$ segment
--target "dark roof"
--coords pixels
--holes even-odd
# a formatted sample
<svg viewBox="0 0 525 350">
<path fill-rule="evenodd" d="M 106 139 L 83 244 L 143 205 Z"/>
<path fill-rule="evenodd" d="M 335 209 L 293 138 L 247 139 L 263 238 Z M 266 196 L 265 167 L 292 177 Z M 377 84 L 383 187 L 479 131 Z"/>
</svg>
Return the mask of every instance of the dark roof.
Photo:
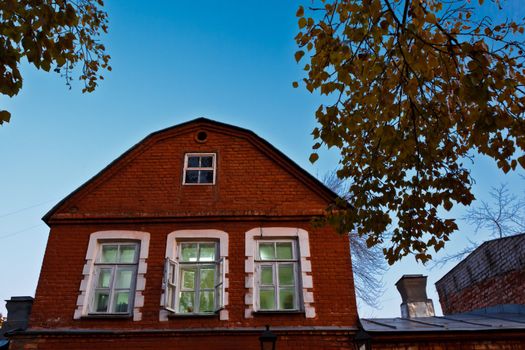
<svg viewBox="0 0 525 350">
<path fill-rule="evenodd" d="M 168 133 L 177 129 L 182 129 L 193 124 L 207 124 L 213 127 L 226 128 L 245 135 L 251 137 L 262 144 L 262 146 L 268 149 L 275 154 L 285 162 L 293 167 L 301 176 L 305 178 L 313 184 L 319 192 L 318 193 L 331 200 L 335 201 L 339 196 L 318 179 L 305 170 L 270 143 L 256 134 L 251 130 L 232 125 L 201 117 L 151 133 L 109 164 L 99 172 L 67 196 L 59 202 L 43 216 L 42 220 L 47 223 L 51 217 L 61 206 L 75 195 L 84 189 L 89 184 L 98 178 L 124 158 L 141 146 L 160 135 Z"/>
<path fill-rule="evenodd" d="M 525 330 L 525 305 L 513 305 L 500 305 L 495 307 L 480 309 L 464 313 L 454 314 L 443 316 L 408 318 L 363 318 L 360 320 L 364 330 L 369 333 L 398 333 L 421 332 L 487 331 L 496 330 Z"/>
</svg>

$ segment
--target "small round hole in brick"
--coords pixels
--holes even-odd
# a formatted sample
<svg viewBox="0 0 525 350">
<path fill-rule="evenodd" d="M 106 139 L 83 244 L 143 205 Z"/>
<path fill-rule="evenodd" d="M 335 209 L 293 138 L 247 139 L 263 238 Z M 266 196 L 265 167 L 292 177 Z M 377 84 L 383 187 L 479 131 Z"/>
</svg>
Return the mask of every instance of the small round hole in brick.
<svg viewBox="0 0 525 350">
<path fill-rule="evenodd" d="M 195 138 L 197 142 L 203 143 L 207 141 L 208 139 L 208 135 L 206 131 L 200 131 L 196 134 Z"/>
</svg>

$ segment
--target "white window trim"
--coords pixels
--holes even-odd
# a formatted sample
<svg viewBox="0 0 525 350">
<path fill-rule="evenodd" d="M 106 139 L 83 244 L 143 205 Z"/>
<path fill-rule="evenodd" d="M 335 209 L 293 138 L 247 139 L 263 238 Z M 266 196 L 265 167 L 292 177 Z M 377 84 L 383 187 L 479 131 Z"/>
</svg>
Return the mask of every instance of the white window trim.
<svg viewBox="0 0 525 350">
<path fill-rule="evenodd" d="M 306 318 L 313 318 L 316 316 L 315 307 L 313 306 L 314 300 L 313 291 L 313 282 L 311 274 L 311 268 L 308 232 L 303 229 L 288 227 L 277 227 L 263 228 L 259 227 L 250 230 L 245 233 L 245 287 L 249 291 L 245 295 L 245 318 L 253 318 L 253 313 L 257 311 L 256 294 L 256 289 L 255 262 L 257 250 L 257 240 L 260 239 L 285 238 L 292 239 L 297 239 L 297 243 L 299 251 L 299 263 L 301 275 L 300 285 L 302 289 L 302 301 L 304 305 L 302 309 L 304 310 Z"/>
<path fill-rule="evenodd" d="M 134 240 L 140 242 L 140 250 L 137 270 L 134 300 L 133 304 L 132 315 L 134 321 L 140 321 L 142 317 L 141 309 L 144 305 L 144 290 L 145 290 L 147 266 L 146 259 L 148 258 L 150 235 L 148 232 L 134 231 L 125 231 L 116 230 L 112 231 L 100 231 L 92 233 L 90 237 L 85 259 L 85 263 L 82 272 L 83 278 L 80 284 L 79 293 L 73 318 L 76 319 L 89 315 L 90 299 L 92 297 L 94 268 L 95 260 L 100 249 L 101 244 L 105 241 L 118 240 Z"/>
<path fill-rule="evenodd" d="M 227 309 L 228 301 L 228 294 L 227 290 L 229 286 L 228 277 L 229 266 L 228 259 L 228 234 L 223 231 L 212 229 L 204 229 L 202 230 L 180 230 L 172 232 L 167 236 L 166 251 L 165 257 L 175 261 L 178 256 L 177 247 L 178 249 L 178 241 L 183 240 L 200 241 L 208 239 L 215 239 L 219 241 L 219 261 L 222 257 L 224 260 L 224 273 L 225 275 L 223 283 L 223 304 L 224 308 L 219 311 L 220 320 L 229 320 L 229 314 Z M 168 319 L 169 312 L 163 308 L 161 308 L 159 316 L 159 321 L 167 321 Z M 161 305 L 163 305 L 165 299 L 164 292 L 161 295 Z"/>
<path fill-rule="evenodd" d="M 215 185 L 216 181 L 217 167 L 216 168 L 217 157 L 216 153 L 186 153 L 184 157 L 184 167 L 182 177 L 183 175 L 183 185 L 195 185 L 199 186 L 206 185 Z M 213 183 L 186 183 L 186 170 L 213 170 Z M 188 159 L 192 156 L 200 156 L 198 157 L 207 156 L 212 156 L 212 167 L 188 167 Z"/>
</svg>

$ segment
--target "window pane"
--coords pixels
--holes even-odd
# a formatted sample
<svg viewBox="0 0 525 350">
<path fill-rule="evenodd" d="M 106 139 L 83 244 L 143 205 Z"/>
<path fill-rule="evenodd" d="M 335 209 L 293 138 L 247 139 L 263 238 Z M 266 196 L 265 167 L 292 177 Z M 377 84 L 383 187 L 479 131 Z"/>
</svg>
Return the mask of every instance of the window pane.
<svg viewBox="0 0 525 350">
<path fill-rule="evenodd" d="M 203 289 L 211 289 L 215 287 L 214 282 L 215 273 L 215 269 L 207 268 L 201 268 L 200 273 L 201 273 L 200 278 L 200 288 Z"/>
<path fill-rule="evenodd" d="M 97 292 L 95 296 L 95 311 L 98 312 L 107 312 L 107 311 L 109 296 L 108 292 Z"/>
<path fill-rule="evenodd" d="M 211 170 L 201 170 L 200 172 L 199 179 L 199 183 L 213 183 L 213 171 Z"/>
<path fill-rule="evenodd" d="M 213 166 L 213 157 L 211 156 L 205 156 L 201 157 L 201 167 L 209 167 L 209 168 Z"/>
<path fill-rule="evenodd" d="M 175 305 L 174 300 L 174 294 L 175 288 L 172 286 L 168 286 L 167 289 L 168 296 L 167 297 L 167 306 L 173 309 Z"/>
<path fill-rule="evenodd" d="M 169 281 L 173 284 L 177 283 L 175 281 L 175 280 L 177 276 L 175 274 L 175 265 L 171 265 L 170 263 L 169 270 Z"/>
<path fill-rule="evenodd" d="M 121 245 L 120 248 L 120 262 L 123 263 L 134 263 L 135 261 L 135 257 L 136 245 Z"/>
<path fill-rule="evenodd" d="M 182 272 L 182 288 L 185 289 L 194 290 L 195 288 L 195 272 L 196 271 L 192 270 L 183 269 Z"/>
<path fill-rule="evenodd" d="M 276 242 L 277 250 L 277 258 L 280 259 L 293 259 L 292 242 L 278 242 L 277 244 Z"/>
<path fill-rule="evenodd" d="M 217 307 L 221 307 L 223 306 L 222 295 L 222 285 L 216 288 L 216 293 Z"/>
<path fill-rule="evenodd" d="M 117 262 L 117 258 L 118 246 L 116 245 L 103 245 L 102 247 L 102 251 L 101 262 L 106 263 L 115 263 Z"/>
<path fill-rule="evenodd" d="M 131 284 L 133 275 L 133 271 L 132 271 L 128 269 L 119 269 L 117 272 L 116 288 L 123 289 L 127 289 L 131 288 Z"/>
<path fill-rule="evenodd" d="M 278 267 L 279 281 L 279 285 L 294 285 L 294 271 L 293 264 L 289 264 L 283 265 L 285 264 L 280 264 Z"/>
<path fill-rule="evenodd" d="M 189 157 L 188 158 L 188 167 L 199 167 L 199 158 L 201 157 L 195 156 L 191 156 Z"/>
<path fill-rule="evenodd" d="M 295 307 L 294 299 L 295 297 L 294 289 L 286 288 L 281 288 L 279 292 L 279 297 L 280 301 L 279 302 L 279 309 L 294 309 Z"/>
<path fill-rule="evenodd" d="M 275 309 L 275 294 L 273 289 L 269 290 L 267 290 L 261 289 L 259 295 L 260 293 L 260 302 L 259 302 L 261 310 L 270 310 Z"/>
<path fill-rule="evenodd" d="M 111 275 L 111 269 L 100 269 L 99 272 L 99 274 L 97 286 L 99 288 L 108 288 L 110 287 Z"/>
<path fill-rule="evenodd" d="M 273 270 L 272 266 L 261 266 L 261 284 L 266 285 L 273 285 Z"/>
<path fill-rule="evenodd" d="M 199 173 L 199 171 L 195 170 L 187 170 L 185 175 L 185 183 L 198 183 Z"/>
<path fill-rule="evenodd" d="M 200 252 L 199 261 L 215 261 L 215 257 L 216 247 L 215 243 L 201 243 L 200 246 Z"/>
<path fill-rule="evenodd" d="M 114 302 L 113 306 L 115 310 L 115 312 L 128 312 L 129 298 L 129 292 L 117 292 L 116 294 L 115 292 Z"/>
<path fill-rule="evenodd" d="M 259 251 L 260 259 L 263 260 L 270 260 L 275 259 L 275 253 L 274 244 L 272 243 L 259 243 Z"/>
<path fill-rule="evenodd" d="M 184 313 L 190 313 L 194 312 L 194 292 L 181 292 L 180 294 L 179 307 L 179 312 Z"/>
<path fill-rule="evenodd" d="M 199 312 L 213 312 L 215 308 L 214 295 L 214 291 L 201 291 L 200 293 L 200 297 Z"/>
<path fill-rule="evenodd" d="M 181 244 L 181 258 L 183 262 L 193 262 L 197 261 L 197 244 L 193 243 L 189 244 Z"/>
</svg>

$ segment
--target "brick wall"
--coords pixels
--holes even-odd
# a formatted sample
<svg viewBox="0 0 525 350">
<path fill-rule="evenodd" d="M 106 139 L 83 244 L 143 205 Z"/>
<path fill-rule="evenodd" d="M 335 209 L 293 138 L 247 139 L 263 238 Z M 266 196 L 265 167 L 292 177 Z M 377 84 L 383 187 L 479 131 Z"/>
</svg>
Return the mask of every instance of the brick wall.
<svg viewBox="0 0 525 350">
<path fill-rule="evenodd" d="M 30 322 L 30 330 L 80 329 L 85 330 L 120 330 L 233 329 L 261 328 L 268 323 L 273 327 L 342 327 L 350 329 L 358 324 L 348 238 L 337 234 L 329 227 L 312 227 L 312 216 L 322 214 L 333 195 L 288 160 L 284 156 L 253 134 L 203 122 L 198 122 L 148 137 L 75 192 L 45 217 L 51 228 Z M 245 232 L 257 227 L 294 227 L 308 230 L 313 284 L 315 318 L 306 318 L 304 314 L 258 314 L 251 318 L 245 318 Z M 229 239 L 229 289 L 228 320 L 220 320 L 218 316 L 171 318 L 167 321 L 159 321 L 160 302 L 167 235 L 175 230 L 214 229 L 227 232 Z M 130 230 L 150 233 L 149 251 L 141 320 L 123 319 L 73 319 L 90 233 L 103 230 Z M 171 334 L 160 338 L 149 336 L 145 339 L 125 340 L 116 336 L 104 337 L 80 336 L 73 346 L 70 339 L 51 336 L 19 337 L 14 338 L 15 349 L 82 348 L 176 348 L 184 348 L 196 339 Z M 182 186 L 184 156 L 186 152 L 217 152 L 217 180 L 214 186 Z M 349 335 L 319 331 L 306 335 L 282 334 L 282 344 L 290 344 L 283 348 L 324 348 L 318 342 L 344 349 Z M 239 333 L 234 336 L 219 336 L 212 334 L 197 337 L 202 344 L 213 344 L 215 348 L 258 348 L 257 335 L 248 337 Z M 209 134 L 207 143 L 195 142 L 195 132 L 205 129 Z"/>
<path fill-rule="evenodd" d="M 45 350 L 65 349 L 70 350 L 104 349 L 121 350 L 141 350 L 174 349 L 181 350 L 186 349 L 249 350 L 256 350 L 260 349 L 259 337 L 263 330 L 238 333 L 224 333 L 218 332 L 197 334 L 171 333 L 162 335 L 144 334 L 136 334 L 84 336 L 80 335 L 74 336 L 59 336 L 15 337 L 16 341 L 11 345 L 10 350 L 28 350 L 32 349 Z M 339 331 L 323 332 L 302 332 L 298 331 L 288 332 L 279 331 L 276 346 L 278 350 L 327 349 L 354 349 L 350 335 L 346 332 Z"/>
<path fill-rule="evenodd" d="M 148 138 L 85 185 L 55 211 L 49 220 L 89 218 L 180 217 L 210 216 L 265 215 L 275 216 L 292 215 L 320 215 L 328 203 L 327 192 L 302 172 L 258 138 L 244 133 L 236 133 L 224 128 L 213 129 L 207 124 L 197 124 L 189 128 L 171 130 Z M 217 154 L 217 173 L 215 186 L 194 186 L 182 185 L 184 155 L 191 152 L 208 152 Z M 208 142 L 202 143 L 195 142 L 195 134 L 200 130 L 207 130 Z"/>
<path fill-rule="evenodd" d="M 260 222 L 244 221 L 230 221 L 226 222 L 153 224 L 85 225 L 58 225 L 51 230 L 41 272 L 30 322 L 32 328 L 55 328 L 59 327 L 90 328 L 136 328 L 233 327 L 245 327 L 270 325 L 275 326 L 355 326 L 357 322 L 357 314 L 347 236 L 336 235 L 330 228 L 314 228 L 307 222 L 294 221 L 265 224 Z M 309 232 L 314 297 L 315 301 L 316 318 L 306 319 L 303 314 L 257 315 L 249 320 L 244 317 L 245 274 L 244 239 L 245 232 L 262 224 L 264 226 L 282 226 L 303 228 Z M 166 322 L 159 322 L 160 301 L 167 235 L 174 230 L 213 228 L 227 232 L 229 236 L 229 304 L 227 308 L 229 312 L 229 321 L 222 321 L 215 317 L 204 317 L 172 319 Z M 85 256 L 90 234 L 101 229 L 146 231 L 151 234 L 144 296 L 145 300 L 141 321 L 87 319 L 73 320 Z"/>
<path fill-rule="evenodd" d="M 485 242 L 435 284 L 437 289 L 444 314 L 458 313 L 501 304 L 525 304 L 525 253 L 525 234 Z"/>
</svg>

